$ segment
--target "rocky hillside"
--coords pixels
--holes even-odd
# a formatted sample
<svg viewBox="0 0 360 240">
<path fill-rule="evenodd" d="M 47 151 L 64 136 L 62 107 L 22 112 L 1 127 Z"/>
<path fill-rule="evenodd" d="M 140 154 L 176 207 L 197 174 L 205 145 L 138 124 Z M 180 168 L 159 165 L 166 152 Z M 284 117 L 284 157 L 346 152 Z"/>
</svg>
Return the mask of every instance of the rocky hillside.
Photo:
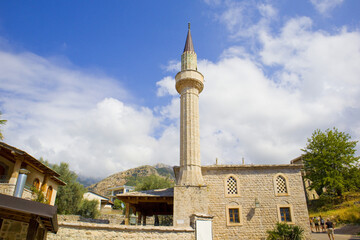
<svg viewBox="0 0 360 240">
<path fill-rule="evenodd" d="M 105 196 L 108 194 L 107 189 L 113 187 L 124 185 L 127 183 L 128 178 L 133 177 L 143 177 L 155 174 L 156 175 L 167 177 L 174 179 L 174 175 L 172 167 L 162 164 L 158 164 L 153 166 L 146 165 L 131 169 L 121 172 L 116 173 L 88 187 L 88 190 Z"/>
</svg>

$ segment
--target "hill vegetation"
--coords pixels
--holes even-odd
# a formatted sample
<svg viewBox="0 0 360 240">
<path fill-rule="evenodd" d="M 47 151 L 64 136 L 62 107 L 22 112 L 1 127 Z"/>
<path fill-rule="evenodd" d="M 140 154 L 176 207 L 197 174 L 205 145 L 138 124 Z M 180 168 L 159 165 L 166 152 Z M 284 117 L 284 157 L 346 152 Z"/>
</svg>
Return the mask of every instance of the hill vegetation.
<svg viewBox="0 0 360 240">
<path fill-rule="evenodd" d="M 329 218 L 333 220 L 338 223 L 347 223 L 360 224 L 360 192 L 354 192 L 350 193 L 344 193 L 343 197 L 331 198 L 327 198 L 323 196 L 316 200 L 311 200 L 309 206 L 309 213 L 310 217 L 318 217 L 320 216 L 324 218 Z"/>
<path fill-rule="evenodd" d="M 113 174 L 110 176 L 96 183 L 89 186 L 88 189 L 89 190 L 105 196 L 108 194 L 107 189 L 113 187 L 125 185 L 136 186 L 140 179 L 147 177 L 152 175 L 159 176 L 165 179 L 167 178 L 171 181 L 175 181 L 175 178 L 172 167 L 162 164 L 158 164 L 153 166 L 146 165 Z"/>
</svg>

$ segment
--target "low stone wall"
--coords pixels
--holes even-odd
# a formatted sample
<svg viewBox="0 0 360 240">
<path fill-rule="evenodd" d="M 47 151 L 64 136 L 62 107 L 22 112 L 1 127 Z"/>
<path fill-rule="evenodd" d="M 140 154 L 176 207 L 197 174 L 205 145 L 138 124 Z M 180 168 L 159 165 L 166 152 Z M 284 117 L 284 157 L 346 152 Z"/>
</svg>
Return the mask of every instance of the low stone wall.
<svg viewBox="0 0 360 240">
<path fill-rule="evenodd" d="M 102 212 L 98 218 L 98 219 L 105 220 L 109 220 L 109 223 L 112 224 L 118 224 L 118 225 L 122 224 L 125 218 L 125 216 L 120 214 L 103 214 Z M 64 222 L 71 223 L 82 222 L 81 217 L 78 215 L 58 215 L 58 222 Z M 147 217 L 146 221 L 147 225 L 154 225 L 154 217 L 152 216 L 148 217 Z M 137 225 L 137 217 L 132 217 L 133 219 L 134 220 L 130 222 L 135 222 Z M 96 223 L 96 221 L 93 221 L 93 223 Z"/>
<path fill-rule="evenodd" d="M 14 184 L 4 183 L 0 183 L 0 193 L 7 195 L 13 196 L 14 192 L 15 186 Z"/>
<path fill-rule="evenodd" d="M 100 239 L 104 240 L 111 239 L 130 239 L 134 240 L 155 239 L 173 240 L 174 239 L 191 240 L 195 240 L 195 230 L 189 227 L 185 228 L 165 227 L 143 226 L 130 226 L 110 224 L 103 224 L 85 223 L 79 222 L 77 223 L 61 222 L 59 224 L 59 230 L 57 234 L 48 233 L 47 240 L 58 240 L 71 239 L 75 240 L 92 239 Z"/>
</svg>

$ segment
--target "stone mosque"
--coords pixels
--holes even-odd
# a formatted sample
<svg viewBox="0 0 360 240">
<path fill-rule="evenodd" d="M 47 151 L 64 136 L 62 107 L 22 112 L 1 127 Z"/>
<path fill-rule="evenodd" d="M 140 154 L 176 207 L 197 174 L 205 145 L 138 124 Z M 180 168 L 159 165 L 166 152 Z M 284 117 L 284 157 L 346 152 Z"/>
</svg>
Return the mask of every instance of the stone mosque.
<svg viewBox="0 0 360 240">
<path fill-rule="evenodd" d="M 301 174 L 302 164 L 262 165 L 243 164 L 235 165 L 218 165 L 201 166 L 200 155 L 199 97 L 204 88 L 204 76 L 197 70 L 197 56 L 195 52 L 189 25 L 185 46 L 181 58 L 181 70 L 175 77 L 176 83 L 175 87 L 180 96 L 180 160 L 179 166 L 174 167 L 176 183 L 174 188 L 125 193 L 115 195 L 126 204 L 125 224 L 116 223 L 100 224 L 67 220 L 69 216 L 63 216 L 62 221 L 57 224 L 56 207 L 51 206 L 1 194 L 0 209 L 0 231 L 8 228 L 9 224 L 1 218 L 8 218 L 23 229 L 29 230 L 26 239 L 47 239 L 51 240 L 66 239 L 78 240 L 83 239 L 171 239 L 192 240 L 230 239 L 253 240 L 266 239 L 267 230 L 272 230 L 279 222 L 291 225 L 297 225 L 304 229 L 304 237 L 310 240 L 310 231 L 308 211 L 306 202 L 305 189 Z M 28 170 L 19 168 L 25 164 L 33 171 L 28 177 L 37 184 L 40 179 L 44 179 L 43 186 L 48 188 L 46 196 L 54 202 L 57 186 L 66 184 L 57 178 L 58 174 L 26 153 L 15 148 L 2 143 L 0 147 L 1 152 L 0 157 L 1 162 L 14 162 L 14 169 L 8 184 L 3 182 L 1 186 L 3 194 L 9 184 L 12 191 L 9 195 L 13 195 L 15 180 L 20 175 L 21 190 L 23 192 Z M 148 216 L 172 215 L 172 226 L 145 226 Z M 137 217 L 130 218 L 130 208 Z M 10 232 L 1 233 L 0 239 Z M 46 235 L 47 229 L 52 232 Z M 295 158 L 294 163 L 299 161 Z"/>
<path fill-rule="evenodd" d="M 201 166 L 200 155 L 199 108 L 199 94 L 204 90 L 204 76 L 197 70 L 197 56 L 195 52 L 189 25 L 185 46 L 181 58 L 181 70 L 175 77 L 177 91 L 180 95 L 180 166 L 174 168 L 176 183 L 174 189 L 170 189 L 147 192 L 136 192 L 117 197 L 124 201 L 128 208 L 133 208 L 139 215 L 139 222 L 141 225 L 141 215 L 160 214 L 166 212 L 173 215 L 173 226 L 179 228 L 191 227 L 195 229 L 195 239 L 265 239 L 267 230 L 272 230 L 279 221 L 292 225 L 297 225 L 303 228 L 306 240 L 310 238 L 309 218 L 301 172 L 302 165 L 290 164 L 274 165 L 270 164 L 258 165 L 247 164 L 231 165 L 219 165 Z"/>
</svg>

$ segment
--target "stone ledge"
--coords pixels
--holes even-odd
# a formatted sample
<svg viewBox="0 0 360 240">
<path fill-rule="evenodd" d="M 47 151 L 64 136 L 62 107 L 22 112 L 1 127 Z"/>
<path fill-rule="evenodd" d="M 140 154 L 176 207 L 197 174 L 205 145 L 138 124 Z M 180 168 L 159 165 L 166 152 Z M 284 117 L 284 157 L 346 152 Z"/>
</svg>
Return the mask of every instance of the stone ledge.
<svg viewBox="0 0 360 240">
<path fill-rule="evenodd" d="M 145 232 L 149 231 L 156 232 L 192 232 L 196 231 L 193 228 L 189 227 L 176 227 L 154 226 L 145 226 L 117 225 L 111 224 L 107 225 L 90 223 L 77 223 L 59 222 L 59 227 L 68 228 L 72 228 L 98 230 L 122 231 L 138 231 Z"/>
</svg>

